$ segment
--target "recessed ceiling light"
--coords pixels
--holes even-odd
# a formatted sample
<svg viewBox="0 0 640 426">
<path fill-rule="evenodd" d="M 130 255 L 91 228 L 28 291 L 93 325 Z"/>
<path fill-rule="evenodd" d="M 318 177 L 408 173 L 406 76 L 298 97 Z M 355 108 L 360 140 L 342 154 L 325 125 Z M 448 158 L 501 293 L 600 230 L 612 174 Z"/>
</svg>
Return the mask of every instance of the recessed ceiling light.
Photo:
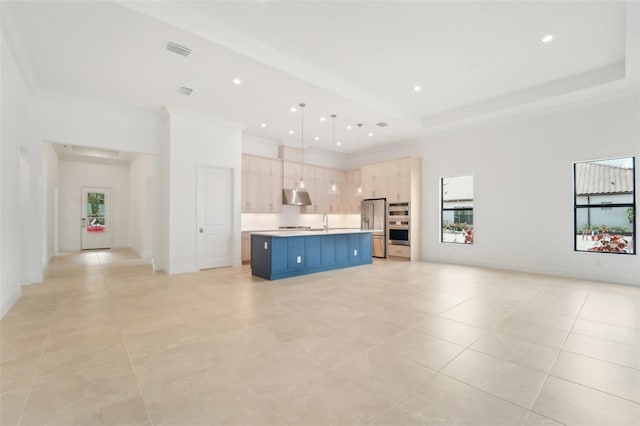
<svg viewBox="0 0 640 426">
<path fill-rule="evenodd" d="M 374 133 L 370 132 L 369 134 L 368 132 L 368 136 L 372 137 L 373 135 L 374 137 Z"/>
<path fill-rule="evenodd" d="M 351 125 L 347 125 L 346 128 L 347 130 L 351 130 L 352 128 L 352 126 Z"/>
<path fill-rule="evenodd" d="M 297 110 L 297 108 L 295 107 L 291 107 L 290 110 L 292 112 L 296 112 Z"/>
<path fill-rule="evenodd" d="M 288 134 L 289 133 L 291 135 L 293 135 L 295 132 L 293 130 L 289 130 Z"/>
<path fill-rule="evenodd" d="M 262 123 L 261 122 L 260 127 L 265 128 L 267 127 L 266 123 Z"/>
<path fill-rule="evenodd" d="M 315 136 L 314 139 L 315 141 L 319 141 L 321 139 L 317 136 Z"/>
<path fill-rule="evenodd" d="M 337 142 L 336 143 L 337 146 L 341 146 L 341 142 L 339 141 Z"/>
<path fill-rule="evenodd" d="M 320 121 L 323 122 L 327 119 L 324 117 L 320 117 Z"/>
<path fill-rule="evenodd" d="M 418 92 L 421 91 L 421 87 L 420 85 L 416 85 L 415 87 L 414 85 L 414 91 Z"/>
<path fill-rule="evenodd" d="M 235 85 L 239 85 L 242 83 L 242 79 L 241 81 L 240 79 L 236 77 L 232 81 Z"/>
<path fill-rule="evenodd" d="M 552 41 L 554 37 L 550 34 L 546 34 L 542 39 L 543 44 L 544 43 L 548 43 Z"/>
<path fill-rule="evenodd" d="M 177 93 L 183 95 L 188 96 L 192 94 L 193 90 L 194 89 L 190 88 L 183 86 L 178 89 Z"/>
</svg>

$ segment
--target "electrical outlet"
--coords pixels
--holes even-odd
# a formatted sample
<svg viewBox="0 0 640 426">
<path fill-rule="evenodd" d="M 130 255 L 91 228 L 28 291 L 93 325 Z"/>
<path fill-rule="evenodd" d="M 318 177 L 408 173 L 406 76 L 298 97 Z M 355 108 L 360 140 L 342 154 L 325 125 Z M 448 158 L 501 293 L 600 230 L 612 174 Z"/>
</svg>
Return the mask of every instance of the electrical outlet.
<svg viewBox="0 0 640 426">
<path fill-rule="evenodd" d="M 302 261 L 301 256 L 297 256 L 296 261 L 299 265 Z"/>
<path fill-rule="evenodd" d="M 264 243 L 264 249 L 267 250 L 268 248 L 268 243 L 266 240 Z"/>
<path fill-rule="evenodd" d="M 354 249 L 353 254 L 355 256 L 359 255 L 358 254 L 358 250 L 356 249 Z"/>
</svg>

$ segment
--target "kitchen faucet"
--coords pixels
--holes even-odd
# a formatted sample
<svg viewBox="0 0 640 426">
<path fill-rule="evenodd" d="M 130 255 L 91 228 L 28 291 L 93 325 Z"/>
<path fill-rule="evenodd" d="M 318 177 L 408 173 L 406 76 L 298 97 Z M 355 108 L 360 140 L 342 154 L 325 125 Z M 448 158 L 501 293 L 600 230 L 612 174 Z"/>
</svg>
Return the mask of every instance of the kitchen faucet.
<svg viewBox="0 0 640 426">
<path fill-rule="evenodd" d="M 323 213 L 322 218 L 323 226 L 325 230 L 325 232 L 328 232 L 329 222 L 327 212 Z"/>
</svg>

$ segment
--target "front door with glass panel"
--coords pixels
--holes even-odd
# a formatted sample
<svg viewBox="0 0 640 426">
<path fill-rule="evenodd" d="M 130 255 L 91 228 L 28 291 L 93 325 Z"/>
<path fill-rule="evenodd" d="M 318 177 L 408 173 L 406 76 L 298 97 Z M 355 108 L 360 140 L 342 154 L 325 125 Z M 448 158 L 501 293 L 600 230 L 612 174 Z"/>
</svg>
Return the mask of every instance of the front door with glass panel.
<svg viewBox="0 0 640 426">
<path fill-rule="evenodd" d="M 83 250 L 92 249 L 111 248 L 111 221 L 109 205 L 110 203 L 110 188 L 82 187 L 81 222 L 81 246 Z"/>
</svg>

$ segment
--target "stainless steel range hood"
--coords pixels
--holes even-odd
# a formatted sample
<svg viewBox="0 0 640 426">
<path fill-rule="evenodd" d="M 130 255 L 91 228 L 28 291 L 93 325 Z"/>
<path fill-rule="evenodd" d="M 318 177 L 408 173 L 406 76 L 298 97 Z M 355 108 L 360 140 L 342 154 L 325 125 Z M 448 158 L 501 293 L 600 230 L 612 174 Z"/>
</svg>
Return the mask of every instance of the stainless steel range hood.
<svg viewBox="0 0 640 426">
<path fill-rule="evenodd" d="M 306 206 L 312 204 L 310 198 L 309 194 L 306 190 L 302 189 L 282 189 L 282 203 L 285 205 L 291 205 Z"/>
</svg>

